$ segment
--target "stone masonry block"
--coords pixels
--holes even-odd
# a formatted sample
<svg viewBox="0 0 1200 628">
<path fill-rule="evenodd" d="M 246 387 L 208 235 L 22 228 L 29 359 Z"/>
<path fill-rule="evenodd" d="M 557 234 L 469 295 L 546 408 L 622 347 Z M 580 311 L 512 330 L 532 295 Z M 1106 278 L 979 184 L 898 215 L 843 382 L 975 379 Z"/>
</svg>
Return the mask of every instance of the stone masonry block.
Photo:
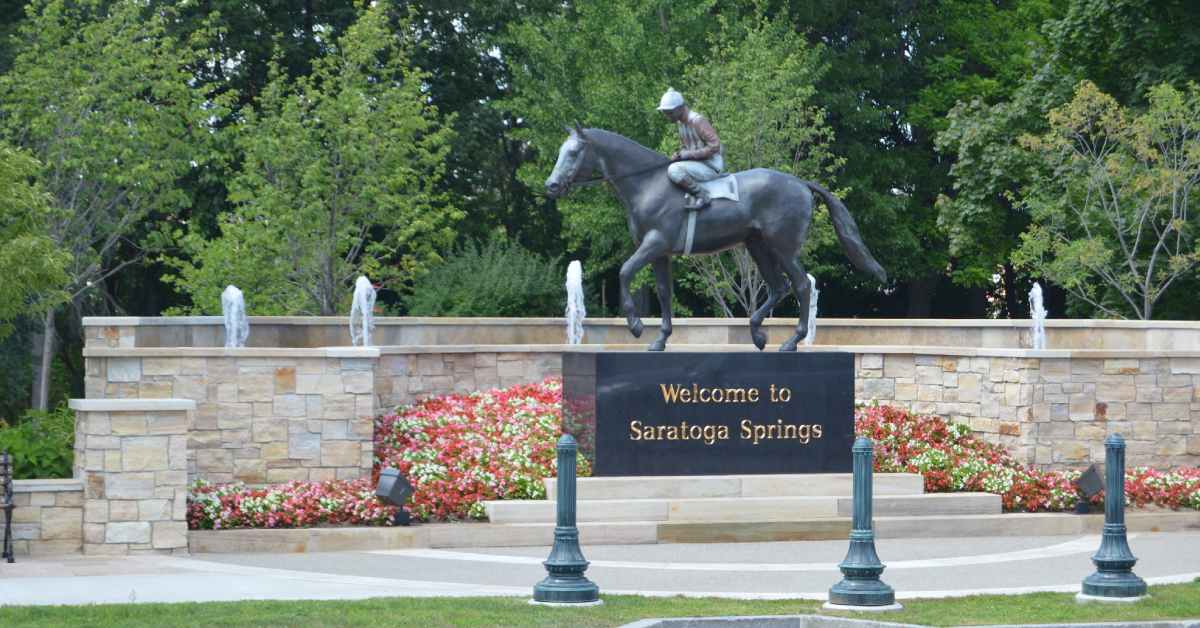
<svg viewBox="0 0 1200 628">
<path fill-rule="evenodd" d="M 234 429 L 249 429 L 251 425 L 252 413 L 252 405 L 248 403 L 238 403 L 234 404 L 218 404 L 217 427 L 223 430 Z"/>
<path fill-rule="evenodd" d="M 189 431 L 188 416 L 185 411 L 179 411 L 177 412 L 169 412 L 151 413 L 146 416 L 146 433 L 150 435 L 162 435 L 185 434 Z"/>
<path fill-rule="evenodd" d="M 258 373 L 246 373 L 239 376 L 237 380 L 238 390 L 238 402 L 271 401 L 274 394 L 274 374 Z"/>
<path fill-rule="evenodd" d="M 153 499 L 151 500 L 140 500 L 137 502 L 138 510 L 138 520 L 143 521 L 160 521 L 171 520 L 173 517 L 171 500 L 161 499 Z"/>
<path fill-rule="evenodd" d="M 156 436 L 154 437 L 130 437 L 122 440 L 122 471 L 149 471 L 164 470 L 168 468 L 168 437 Z"/>
<path fill-rule="evenodd" d="M 109 519 L 109 500 L 95 500 L 89 499 L 84 501 L 84 521 L 88 523 L 106 523 Z"/>
<path fill-rule="evenodd" d="M 275 369 L 274 380 L 274 395 L 295 394 L 297 385 L 297 373 L 295 367 L 279 367 Z"/>
<path fill-rule="evenodd" d="M 131 383 L 140 381 L 142 378 L 142 362 L 141 358 L 134 358 L 124 357 L 122 358 L 109 358 L 107 361 L 107 381 L 117 383 Z"/>
<path fill-rule="evenodd" d="M 894 355 L 890 354 L 884 356 L 884 378 L 915 378 L 915 365 L 913 356 L 909 355 Z"/>
<path fill-rule="evenodd" d="M 306 414 L 306 405 L 304 396 L 293 394 L 285 394 L 283 395 L 276 395 L 273 399 L 273 412 L 274 416 L 285 417 L 304 417 Z"/>
<path fill-rule="evenodd" d="M 110 499 L 144 499 L 153 497 L 154 487 L 154 472 L 130 472 L 128 473 L 115 473 L 107 474 L 104 479 L 106 496 Z"/>
<path fill-rule="evenodd" d="M 152 544 L 154 549 L 162 550 L 187 548 L 187 524 L 182 521 L 155 521 L 152 526 Z"/>
<path fill-rule="evenodd" d="M 106 524 L 105 536 L 105 543 L 111 544 L 120 543 L 150 543 L 151 539 L 151 524 L 148 522 L 122 522 L 120 523 L 110 523 Z"/>
<path fill-rule="evenodd" d="M 110 422 L 112 434 L 118 436 L 128 436 L 145 435 L 147 430 L 147 419 L 145 414 L 130 412 L 118 412 L 110 414 Z"/>
<path fill-rule="evenodd" d="M 322 444 L 320 434 L 304 433 L 290 434 L 288 446 L 290 458 L 302 460 L 315 460 L 321 457 Z"/>
<path fill-rule="evenodd" d="M 111 500 L 109 503 L 109 521 L 114 522 L 135 521 L 139 520 L 139 512 L 138 501 L 134 500 Z"/>
<path fill-rule="evenodd" d="M 344 467 L 357 466 L 359 462 L 360 446 L 358 442 L 352 441 L 327 441 L 321 445 L 321 465 L 328 467 Z"/>
<path fill-rule="evenodd" d="M 41 534 L 42 540 L 83 539 L 83 508 L 41 508 Z"/>
<path fill-rule="evenodd" d="M 367 371 L 351 371 L 342 374 L 343 386 L 343 392 L 351 394 L 367 394 L 373 392 L 374 382 L 374 376 L 373 372 Z"/>
</svg>

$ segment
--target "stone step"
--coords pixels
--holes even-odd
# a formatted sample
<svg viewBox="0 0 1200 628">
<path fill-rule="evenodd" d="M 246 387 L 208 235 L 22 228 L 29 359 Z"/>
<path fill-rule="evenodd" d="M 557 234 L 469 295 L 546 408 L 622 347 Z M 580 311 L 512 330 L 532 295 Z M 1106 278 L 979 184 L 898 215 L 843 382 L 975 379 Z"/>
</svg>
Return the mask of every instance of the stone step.
<svg viewBox="0 0 1200 628">
<path fill-rule="evenodd" d="M 418 524 L 406 528 L 384 527 L 285 529 L 195 530 L 187 532 L 191 553 L 212 553 L 362 551 L 412 548 L 455 548 L 549 546 L 553 541 L 554 523 L 512 524 L 460 522 L 456 523 Z M 580 523 L 580 542 L 586 554 L 588 545 L 620 544 L 750 542 L 813 540 L 847 540 L 852 523 L 848 516 L 789 521 Z M 908 517 L 876 517 L 874 522 L 877 538 L 960 538 L 1006 536 L 1036 536 L 1101 534 L 1104 514 L 1077 515 L 1066 513 L 1009 513 L 1005 514 Z M 1200 511 L 1126 510 L 1126 524 L 1130 533 L 1200 531 Z"/>
<path fill-rule="evenodd" d="M 852 496 L 852 474 L 739 475 L 711 476 L 584 477 L 577 480 L 577 500 L 712 498 L 727 497 Z M 923 493 L 923 480 L 920 474 L 896 473 L 879 473 L 873 475 L 873 490 L 875 495 L 918 495 Z M 550 478 L 544 480 L 549 500 L 555 500 L 556 479 Z"/>
<path fill-rule="evenodd" d="M 852 498 L 832 496 L 738 497 L 661 499 L 578 500 L 577 522 L 690 521 L 782 521 L 849 516 L 852 511 Z M 1001 513 L 1000 496 L 983 493 L 945 493 L 925 495 L 884 495 L 875 497 L 874 508 L 877 515 L 921 516 Z M 489 519 L 492 523 L 553 523 L 556 515 L 556 503 L 545 500 L 500 500 L 484 502 Z"/>
</svg>

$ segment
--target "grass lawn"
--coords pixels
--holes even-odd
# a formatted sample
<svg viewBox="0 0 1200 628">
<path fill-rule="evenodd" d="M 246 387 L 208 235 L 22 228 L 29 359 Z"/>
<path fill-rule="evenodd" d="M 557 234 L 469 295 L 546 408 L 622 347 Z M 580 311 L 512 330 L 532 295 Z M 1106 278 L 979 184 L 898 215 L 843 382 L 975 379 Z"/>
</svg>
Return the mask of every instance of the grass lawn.
<svg viewBox="0 0 1200 628">
<path fill-rule="evenodd" d="M 634 596 L 604 596 L 604 606 L 578 609 L 534 607 L 517 598 L 443 598 L 429 599 L 393 598 L 358 601 L 245 602 L 189 604 L 140 604 L 66 607 L 22 607 L 0 608 L 0 626 L 206 626 L 480 626 L 535 626 L 610 627 L 650 617 L 722 615 L 766 615 L 819 613 L 819 601 L 748 601 L 707 598 L 650 598 Z M 858 615 L 884 621 L 942 625 L 1108 621 L 1200 618 L 1200 580 L 1194 583 L 1151 587 L 1151 598 L 1131 605 L 1076 604 L 1073 594 L 1041 593 L 1016 596 L 981 596 L 948 599 L 903 601 L 906 610 L 894 613 Z"/>
</svg>

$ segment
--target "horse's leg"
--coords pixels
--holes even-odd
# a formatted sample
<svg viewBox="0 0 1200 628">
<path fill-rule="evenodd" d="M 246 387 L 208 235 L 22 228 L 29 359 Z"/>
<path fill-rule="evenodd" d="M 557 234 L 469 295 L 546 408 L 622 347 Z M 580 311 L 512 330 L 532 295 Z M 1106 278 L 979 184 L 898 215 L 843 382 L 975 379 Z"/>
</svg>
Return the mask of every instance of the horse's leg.
<svg viewBox="0 0 1200 628">
<path fill-rule="evenodd" d="M 672 332 L 672 282 L 669 256 L 664 256 L 654 260 L 652 266 L 655 276 L 657 293 L 661 311 L 661 323 L 659 336 L 649 347 L 649 351 L 663 351 Z"/>
<path fill-rule="evenodd" d="M 753 343 L 760 351 L 765 347 L 767 340 L 767 334 L 760 329 L 762 323 L 786 292 L 786 287 L 782 273 L 764 242 L 757 238 L 752 238 L 745 243 L 747 250 L 767 285 L 768 292 L 766 301 L 750 316 L 750 332 Z"/>
<path fill-rule="evenodd" d="M 807 319 L 811 294 L 811 290 L 806 271 L 795 257 L 780 259 L 780 264 L 791 281 L 793 291 L 800 307 L 798 321 L 795 334 L 781 345 L 780 351 L 796 351 L 798 343 L 808 334 Z"/>
<path fill-rule="evenodd" d="M 667 254 L 669 250 L 665 240 L 654 231 L 646 234 L 638 248 L 630 258 L 622 265 L 619 274 L 622 309 L 627 319 L 627 326 L 634 337 L 640 337 L 643 330 L 643 324 L 638 314 L 629 289 L 630 283 L 638 271 L 658 256 Z"/>
</svg>

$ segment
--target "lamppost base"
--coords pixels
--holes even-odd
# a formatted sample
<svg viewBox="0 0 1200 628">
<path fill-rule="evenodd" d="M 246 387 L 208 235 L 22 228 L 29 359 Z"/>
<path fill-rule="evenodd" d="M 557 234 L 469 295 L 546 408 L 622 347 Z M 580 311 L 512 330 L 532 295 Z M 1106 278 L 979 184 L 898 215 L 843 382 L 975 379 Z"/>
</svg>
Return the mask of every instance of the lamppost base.
<svg viewBox="0 0 1200 628">
<path fill-rule="evenodd" d="M 825 610 L 863 612 L 881 612 L 902 610 L 903 606 L 898 603 L 894 603 L 886 605 L 867 606 L 836 604 L 829 602 L 825 602 L 822 607 Z"/>
<path fill-rule="evenodd" d="M 1086 594 L 1081 592 L 1076 595 L 1076 601 L 1079 603 L 1097 603 L 1120 604 L 1125 604 L 1134 603 L 1150 597 L 1149 595 L 1143 595 L 1132 597 L 1112 597 L 1092 595 Z"/>
<path fill-rule="evenodd" d="M 599 603 L 599 589 L 597 585 L 584 577 L 565 579 L 548 578 L 534 586 L 532 603 L 574 605 Z"/>
<path fill-rule="evenodd" d="M 1145 581 L 1130 571 L 1111 573 L 1097 571 L 1083 580 L 1081 588 L 1081 595 L 1083 595 L 1120 601 L 1144 597 L 1147 592 L 1147 585 Z"/>
<path fill-rule="evenodd" d="M 894 591 L 891 587 L 879 580 L 850 580 L 846 579 L 833 586 L 830 590 L 828 596 L 828 603 L 838 607 L 887 607 L 896 605 Z"/>
</svg>

